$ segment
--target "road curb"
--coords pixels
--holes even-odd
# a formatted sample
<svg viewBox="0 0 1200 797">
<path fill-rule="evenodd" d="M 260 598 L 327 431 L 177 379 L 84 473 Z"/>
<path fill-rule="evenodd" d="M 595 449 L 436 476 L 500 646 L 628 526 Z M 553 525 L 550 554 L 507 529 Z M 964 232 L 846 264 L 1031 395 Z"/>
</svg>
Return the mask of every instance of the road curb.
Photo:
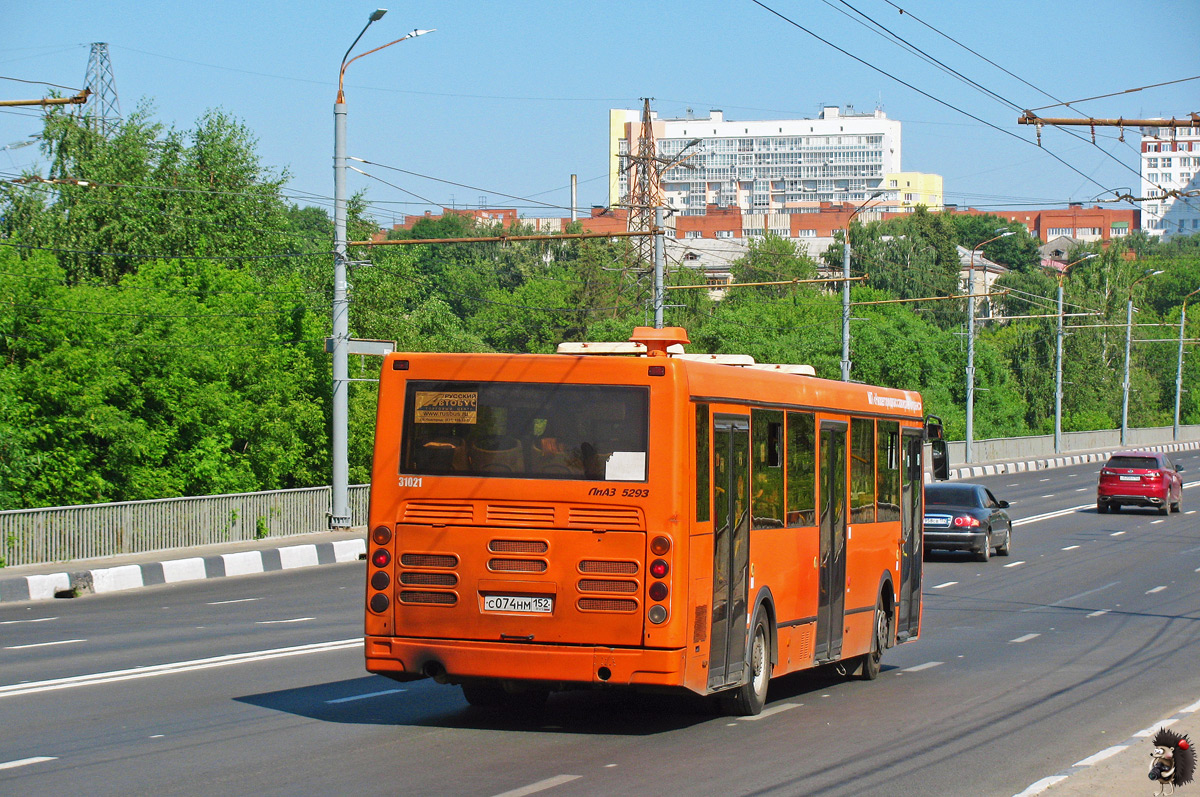
<svg viewBox="0 0 1200 797">
<path fill-rule="evenodd" d="M 0 603 L 49 600 L 60 597 L 74 597 L 85 594 L 99 594 L 188 581 L 268 572 L 355 561 L 366 556 L 366 541 L 360 538 L 252 550 L 74 571 L 68 571 L 0 579 Z"/>
<path fill-rule="evenodd" d="M 1011 473 L 1045 470 L 1081 464 L 1106 461 L 1114 452 L 1124 450 L 1135 450 L 1134 446 L 1084 454 L 980 465 L 962 466 L 948 470 L 950 480 L 1000 475 Z M 1137 447 L 1136 450 L 1163 452 L 1175 452 L 1200 448 L 1200 441 L 1176 443 Z"/>
</svg>

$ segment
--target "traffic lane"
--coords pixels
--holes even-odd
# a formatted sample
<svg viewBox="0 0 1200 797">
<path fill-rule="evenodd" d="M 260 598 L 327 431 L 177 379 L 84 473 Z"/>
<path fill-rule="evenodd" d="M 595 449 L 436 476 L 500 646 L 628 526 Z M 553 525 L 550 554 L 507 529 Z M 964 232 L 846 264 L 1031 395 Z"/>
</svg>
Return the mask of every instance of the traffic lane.
<svg viewBox="0 0 1200 797">
<path fill-rule="evenodd" d="M 181 660 L 362 636 L 364 564 L 358 562 L 317 567 L 199 582 L 154 587 L 0 611 L 0 648 L 0 686 L 26 681 L 75 676 L 98 671 L 161 664 Z"/>
</svg>

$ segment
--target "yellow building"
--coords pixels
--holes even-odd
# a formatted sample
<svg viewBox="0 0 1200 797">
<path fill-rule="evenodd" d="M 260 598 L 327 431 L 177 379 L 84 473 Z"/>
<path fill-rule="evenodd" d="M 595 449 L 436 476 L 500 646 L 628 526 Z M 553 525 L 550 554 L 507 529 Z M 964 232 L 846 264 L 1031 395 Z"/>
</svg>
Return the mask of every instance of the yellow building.
<svg viewBox="0 0 1200 797">
<path fill-rule="evenodd" d="M 885 192 L 883 201 L 878 204 L 887 205 L 890 212 L 909 212 L 918 205 L 923 205 L 932 210 L 941 210 L 944 204 L 943 179 L 942 175 L 916 172 L 885 173 L 883 184 Z"/>
</svg>

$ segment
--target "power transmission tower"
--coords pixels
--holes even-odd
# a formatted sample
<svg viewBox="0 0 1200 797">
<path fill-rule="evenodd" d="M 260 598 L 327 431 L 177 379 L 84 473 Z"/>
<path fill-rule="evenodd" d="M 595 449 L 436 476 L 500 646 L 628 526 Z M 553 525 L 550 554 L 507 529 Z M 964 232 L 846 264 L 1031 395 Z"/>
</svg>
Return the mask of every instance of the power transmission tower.
<svg viewBox="0 0 1200 797">
<path fill-rule="evenodd" d="M 115 127 L 121 120 L 118 98 L 107 43 L 92 43 L 85 80 L 85 88 L 90 91 L 91 97 L 84 114 L 93 129 L 103 132 L 107 132 Z"/>
</svg>

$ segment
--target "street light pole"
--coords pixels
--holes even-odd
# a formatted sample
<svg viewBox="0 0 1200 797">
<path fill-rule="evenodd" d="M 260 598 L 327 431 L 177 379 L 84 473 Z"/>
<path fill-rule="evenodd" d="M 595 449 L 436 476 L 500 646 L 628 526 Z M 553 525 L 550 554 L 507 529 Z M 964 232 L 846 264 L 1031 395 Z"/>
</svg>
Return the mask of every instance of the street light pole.
<svg viewBox="0 0 1200 797">
<path fill-rule="evenodd" d="M 851 362 L 850 357 L 850 269 L 851 261 L 850 238 L 850 229 L 854 218 L 870 202 L 885 192 L 881 190 L 875 192 L 856 209 L 850 215 L 846 222 L 845 237 L 843 251 L 843 291 L 841 380 L 845 382 L 850 381 Z"/>
<path fill-rule="evenodd" d="M 1064 266 L 1058 276 L 1057 297 L 1056 371 L 1055 398 L 1054 452 L 1061 453 L 1062 384 L 1062 366 L 1064 333 L 1063 329 L 1064 309 L 1063 305 L 1064 281 L 1070 268 L 1079 263 L 1097 256 L 1097 253 L 1090 253 L 1079 259 Z"/>
<path fill-rule="evenodd" d="M 965 463 L 973 463 L 973 441 L 974 383 L 975 307 L 974 276 L 975 252 L 990 242 L 1015 234 L 1013 230 L 997 230 L 998 234 L 977 244 L 972 248 L 969 263 L 968 290 L 968 362 L 966 368 L 966 420 Z"/>
<path fill-rule="evenodd" d="M 349 345 L 347 259 L 346 128 L 346 108 L 343 88 L 344 74 L 348 65 L 355 60 L 383 48 L 429 31 L 415 30 L 401 38 L 348 60 L 350 53 L 369 27 L 384 16 L 386 9 L 376 9 L 343 57 L 339 73 L 338 91 L 334 109 L 335 124 L 334 159 L 335 182 L 334 193 L 334 291 L 332 306 L 332 396 L 331 409 L 332 485 L 330 528 L 334 530 L 347 530 L 352 524 L 348 498 L 348 349 Z"/>
<path fill-rule="evenodd" d="M 1133 310 L 1132 295 L 1135 286 L 1146 278 L 1164 273 L 1160 270 L 1146 270 L 1142 276 L 1132 282 L 1129 287 L 1127 306 L 1127 313 L 1123 391 L 1122 412 L 1120 435 L 1120 443 L 1122 447 L 1127 445 L 1128 410 L 1130 386 L 1130 365 L 1131 343 L 1132 315 Z"/>
<path fill-rule="evenodd" d="M 1200 287 L 1185 296 L 1181 308 L 1177 366 L 1176 389 L 1173 428 L 1173 441 L 1178 441 L 1179 435 L 1182 382 L 1183 348 L 1186 320 L 1186 314 L 1187 300 L 1200 291 Z"/>
</svg>

